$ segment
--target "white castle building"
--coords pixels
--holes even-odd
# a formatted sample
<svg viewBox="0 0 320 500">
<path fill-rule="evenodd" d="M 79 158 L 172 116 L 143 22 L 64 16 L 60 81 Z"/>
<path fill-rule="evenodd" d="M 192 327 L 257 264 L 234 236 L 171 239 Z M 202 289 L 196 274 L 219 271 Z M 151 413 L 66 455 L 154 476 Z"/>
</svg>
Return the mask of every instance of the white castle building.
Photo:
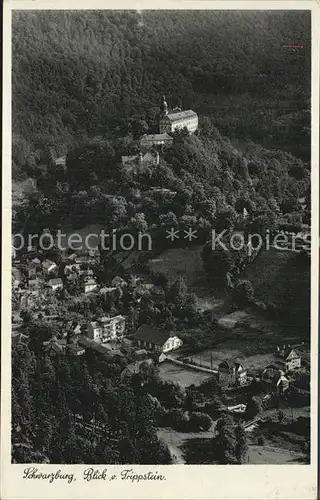
<svg viewBox="0 0 320 500">
<path fill-rule="evenodd" d="M 189 133 L 193 133 L 197 130 L 198 126 L 198 117 L 197 113 L 192 110 L 188 110 L 182 111 L 179 107 L 169 112 L 167 103 L 165 100 L 165 96 L 163 96 L 160 106 L 160 110 L 159 131 L 160 134 L 170 133 L 177 129 L 181 129 L 185 127 L 188 129 Z"/>
</svg>

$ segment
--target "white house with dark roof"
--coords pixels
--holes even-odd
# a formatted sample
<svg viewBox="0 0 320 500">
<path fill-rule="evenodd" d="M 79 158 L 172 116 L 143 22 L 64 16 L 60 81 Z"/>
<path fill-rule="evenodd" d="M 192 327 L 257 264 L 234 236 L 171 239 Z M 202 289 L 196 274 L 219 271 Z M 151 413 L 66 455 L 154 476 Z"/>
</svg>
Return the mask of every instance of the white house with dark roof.
<svg viewBox="0 0 320 500">
<path fill-rule="evenodd" d="M 93 278 L 86 278 L 84 281 L 84 286 L 83 284 L 84 289 L 84 293 L 89 293 L 95 290 L 96 290 L 97 286 L 98 286 L 96 280 Z"/>
<path fill-rule="evenodd" d="M 57 337 L 53 336 L 50 340 L 46 341 L 43 342 L 43 345 L 44 351 L 50 355 L 59 354 L 64 354 L 65 352 L 67 343 L 65 339 L 57 339 Z"/>
<path fill-rule="evenodd" d="M 99 320 L 89 322 L 87 328 L 87 334 L 88 338 L 96 342 L 105 342 L 119 338 L 123 337 L 125 332 L 126 322 L 125 317 L 121 315 L 111 317 L 105 316 L 98 319 Z"/>
<path fill-rule="evenodd" d="M 156 134 L 143 135 L 140 141 L 140 144 L 141 148 L 150 148 L 153 146 L 171 145 L 173 141 L 172 137 L 167 133 L 165 131 L 164 133 Z"/>
<path fill-rule="evenodd" d="M 122 156 L 121 159 L 122 165 L 131 169 L 131 168 L 143 165 L 154 164 L 159 164 L 160 159 L 159 152 L 155 155 L 154 156 L 151 152 L 147 151 L 144 155 L 141 151 L 138 155 L 128 156 Z"/>
<path fill-rule="evenodd" d="M 276 358 L 275 362 L 279 367 L 279 368 L 285 372 L 290 371 L 301 368 L 301 357 L 298 352 L 289 345 L 285 346 L 281 349 L 277 345 L 277 350 L 275 354 L 275 358 Z"/>
<path fill-rule="evenodd" d="M 63 289 L 63 282 L 61 278 L 54 278 L 49 280 L 49 286 L 51 287 L 52 291 L 60 290 Z"/>
<path fill-rule="evenodd" d="M 162 353 L 167 353 L 173 350 L 177 349 L 183 345 L 183 341 L 176 335 L 165 330 L 159 328 L 152 325 L 142 325 L 135 333 L 132 338 L 136 344 L 139 348 L 157 352 Z"/>
<path fill-rule="evenodd" d="M 225 360 L 219 364 L 218 371 L 218 375 L 219 383 L 226 386 L 233 385 L 241 386 L 247 384 L 247 371 L 242 364 L 236 360 Z"/>
<path fill-rule="evenodd" d="M 261 376 L 261 380 L 266 384 L 272 392 L 276 392 L 282 394 L 289 388 L 290 382 L 284 373 L 277 365 L 271 364 L 266 367 L 263 371 Z"/>
<path fill-rule="evenodd" d="M 57 264 L 54 262 L 48 259 L 47 259 L 42 262 L 42 268 L 44 273 L 48 275 L 49 274 L 56 271 L 58 268 Z"/>
<path fill-rule="evenodd" d="M 198 117 L 197 113 L 192 110 L 185 110 L 183 111 L 179 108 L 168 112 L 168 106 L 165 100 L 165 96 L 164 95 L 162 101 L 160 105 L 160 111 L 159 130 L 160 134 L 171 133 L 178 129 L 182 129 L 186 127 L 191 134 L 197 130 L 198 126 Z"/>
</svg>

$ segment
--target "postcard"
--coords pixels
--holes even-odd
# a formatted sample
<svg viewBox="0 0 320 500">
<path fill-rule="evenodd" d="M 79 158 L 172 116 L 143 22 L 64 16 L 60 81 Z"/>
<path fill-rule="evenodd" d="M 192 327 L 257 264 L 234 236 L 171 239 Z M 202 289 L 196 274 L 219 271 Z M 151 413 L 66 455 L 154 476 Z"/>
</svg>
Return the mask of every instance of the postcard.
<svg viewBox="0 0 320 500">
<path fill-rule="evenodd" d="M 319 4 L 314 1 L 166 1 L 161 2 L 8 0 L 4 5 L 3 102 L 2 337 L 1 493 L 2 500 L 73 499 L 290 500 L 317 499 L 318 425 L 319 128 Z"/>
</svg>

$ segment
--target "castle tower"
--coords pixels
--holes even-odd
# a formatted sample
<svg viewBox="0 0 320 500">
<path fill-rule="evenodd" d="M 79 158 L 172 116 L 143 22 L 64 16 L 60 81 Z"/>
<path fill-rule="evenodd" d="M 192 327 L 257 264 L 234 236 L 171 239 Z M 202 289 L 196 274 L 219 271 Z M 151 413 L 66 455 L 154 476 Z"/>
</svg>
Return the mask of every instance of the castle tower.
<svg viewBox="0 0 320 500">
<path fill-rule="evenodd" d="M 167 115 L 168 113 L 168 107 L 167 103 L 165 99 L 165 96 L 163 96 L 161 101 L 160 104 L 160 113 L 162 117 Z"/>
</svg>

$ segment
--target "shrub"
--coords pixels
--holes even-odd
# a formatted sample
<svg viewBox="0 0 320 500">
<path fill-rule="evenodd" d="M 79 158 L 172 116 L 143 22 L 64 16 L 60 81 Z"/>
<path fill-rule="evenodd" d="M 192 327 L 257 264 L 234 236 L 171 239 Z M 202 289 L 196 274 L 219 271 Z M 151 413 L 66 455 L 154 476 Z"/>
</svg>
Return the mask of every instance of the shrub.
<svg viewBox="0 0 320 500">
<path fill-rule="evenodd" d="M 165 420 L 166 425 L 171 427 L 175 430 L 182 432 L 186 432 L 188 427 L 189 419 L 187 413 L 182 410 L 182 409 L 175 408 L 170 410 L 166 413 Z"/>
<path fill-rule="evenodd" d="M 189 424 L 188 426 L 191 432 L 204 431 L 208 431 L 212 425 L 213 421 L 210 416 L 206 413 L 198 412 L 192 412 L 190 415 Z"/>
</svg>

